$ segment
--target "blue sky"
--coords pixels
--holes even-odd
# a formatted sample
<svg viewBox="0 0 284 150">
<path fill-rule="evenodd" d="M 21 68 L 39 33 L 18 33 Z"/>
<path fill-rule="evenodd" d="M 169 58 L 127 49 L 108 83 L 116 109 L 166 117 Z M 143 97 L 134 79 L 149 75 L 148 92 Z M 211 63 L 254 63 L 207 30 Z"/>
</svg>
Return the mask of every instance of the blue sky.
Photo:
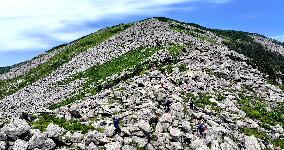
<svg viewBox="0 0 284 150">
<path fill-rule="evenodd" d="M 284 0 L 142 0 L 69 0 L 10 0 L 1 3 L 0 8 L 0 66 L 5 66 L 10 65 L 27 60 L 57 45 L 69 42 L 87 34 L 94 32 L 99 29 L 108 26 L 136 21 L 150 17 L 159 16 L 163 16 L 187 22 L 196 23 L 208 27 L 214 28 L 238 30 L 259 33 L 279 40 L 284 42 L 284 21 L 280 21 L 284 18 Z"/>
</svg>

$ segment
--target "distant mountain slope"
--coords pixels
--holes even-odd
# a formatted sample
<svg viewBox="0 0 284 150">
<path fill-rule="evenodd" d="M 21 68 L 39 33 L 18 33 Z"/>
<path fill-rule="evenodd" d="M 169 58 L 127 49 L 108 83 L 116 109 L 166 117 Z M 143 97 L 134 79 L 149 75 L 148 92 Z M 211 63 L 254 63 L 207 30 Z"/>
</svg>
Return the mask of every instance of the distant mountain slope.
<svg viewBox="0 0 284 150">
<path fill-rule="evenodd" d="M 0 119 L 0 145 L 0 149 L 92 149 L 216 149 L 228 150 L 251 149 L 251 150 L 284 148 L 284 103 L 283 82 L 284 64 L 283 45 L 278 42 L 257 34 L 238 31 L 211 29 L 192 23 L 185 23 L 161 17 L 156 17 L 129 24 L 124 24 L 101 30 L 75 41 L 62 47 L 56 48 L 32 60 L 18 66 L 1 75 L 0 86 Z M 195 127 L 202 123 L 206 126 L 206 134 L 201 135 L 199 128 Z M 113 117 L 119 118 L 119 124 L 114 126 Z"/>
</svg>

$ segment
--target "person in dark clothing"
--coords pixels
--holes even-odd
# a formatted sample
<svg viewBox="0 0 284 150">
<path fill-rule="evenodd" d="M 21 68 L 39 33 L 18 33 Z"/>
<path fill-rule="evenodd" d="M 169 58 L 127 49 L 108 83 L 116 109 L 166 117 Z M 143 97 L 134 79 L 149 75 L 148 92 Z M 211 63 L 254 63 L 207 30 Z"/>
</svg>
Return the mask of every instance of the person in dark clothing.
<svg viewBox="0 0 284 150">
<path fill-rule="evenodd" d="M 168 100 L 164 103 L 165 111 L 165 112 L 169 112 L 170 110 L 170 106 L 172 102 L 169 100 Z"/>
<path fill-rule="evenodd" d="M 151 117 L 149 121 L 149 124 L 152 126 L 156 126 L 158 122 L 158 118 L 156 117 Z"/>
<path fill-rule="evenodd" d="M 203 136 L 204 136 L 204 133 L 207 128 L 206 127 L 203 123 L 199 123 L 197 127 L 197 129 L 200 135 Z"/>
<path fill-rule="evenodd" d="M 193 102 L 191 100 L 189 105 L 191 110 L 195 109 L 194 108 Z"/>
<path fill-rule="evenodd" d="M 113 119 L 115 130 L 115 134 L 122 132 L 121 131 L 120 127 L 119 126 L 119 121 L 118 117 L 114 117 Z"/>
</svg>

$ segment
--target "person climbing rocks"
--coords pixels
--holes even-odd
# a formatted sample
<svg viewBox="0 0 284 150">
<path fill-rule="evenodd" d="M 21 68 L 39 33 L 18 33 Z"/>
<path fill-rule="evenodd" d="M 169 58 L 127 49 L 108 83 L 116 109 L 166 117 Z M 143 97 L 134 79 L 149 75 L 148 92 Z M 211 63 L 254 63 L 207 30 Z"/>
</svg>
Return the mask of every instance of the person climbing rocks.
<svg viewBox="0 0 284 150">
<path fill-rule="evenodd" d="M 207 129 L 205 125 L 203 124 L 205 123 L 200 123 L 197 125 L 197 129 L 199 133 L 202 137 L 205 136 L 205 133 L 204 133 Z"/>
<path fill-rule="evenodd" d="M 166 100 L 165 104 L 164 102 L 165 112 L 169 112 L 170 110 L 170 106 L 172 102 L 170 100 Z"/>
<path fill-rule="evenodd" d="M 191 110 L 194 110 L 194 106 L 193 101 L 190 101 L 190 102 L 189 106 Z"/>
<path fill-rule="evenodd" d="M 119 121 L 118 117 L 114 117 L 113 119 L 115 130 L 115 134 L 117 134 L 121 132 L 121 130 L 119 126 Z"/>
</svg>

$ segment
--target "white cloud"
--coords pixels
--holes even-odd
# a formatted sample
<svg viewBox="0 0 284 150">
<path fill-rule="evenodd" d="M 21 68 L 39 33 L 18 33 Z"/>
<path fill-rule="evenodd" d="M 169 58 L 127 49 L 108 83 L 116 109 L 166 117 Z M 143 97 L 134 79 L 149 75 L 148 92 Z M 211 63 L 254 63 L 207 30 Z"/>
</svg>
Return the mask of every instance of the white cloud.
<svg viewBox="0 0 284 150">
<path fill-rule="evenodd" d="M 284 34 L 282 35 L 280 35 L 272 37 L 272 38 L 282 42 L 284 42 Z"/>
<path fill-rule="evenodd" d="M 84 25 L 84 23 L 91 21 L 91 22 L 102 21 L 105 19 L 114 19 L 119 16 L 140 15 L 159 15 L 163 12 L 173 10 L 171 4 L 177 4 L 185 2 L 204 2 L 220 4 L 221 3 L 227 3 L 228 0 L 164 0 L 85 0 L 7 0 L 1 1 L 0 8 L 0 51 L 14 51 L 31 49 L 32 50 L 38 49 L 39 50 L 45 49 L 50 47 L 52 43 L 60 41 L 65 42 L 73 40 L 86 34 L 94 31 L 97 28 L 89 28 L 87 27 L 83 29 L 79 27 Z M 63 29 L 76 27 L 78 27 L 68 31 Z M 182 7 L 181 9 L 186 9 L 186 7 Z"/>
</svg>

